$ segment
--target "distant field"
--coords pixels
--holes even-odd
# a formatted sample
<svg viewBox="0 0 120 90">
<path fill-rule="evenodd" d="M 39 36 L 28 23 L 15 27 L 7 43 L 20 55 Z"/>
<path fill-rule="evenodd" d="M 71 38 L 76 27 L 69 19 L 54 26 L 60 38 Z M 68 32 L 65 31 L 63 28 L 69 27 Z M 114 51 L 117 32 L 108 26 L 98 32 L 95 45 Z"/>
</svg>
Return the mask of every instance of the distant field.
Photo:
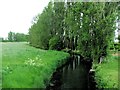
<svg viewBox="0 0 120 90">
<path fill-rule="evenodd" d="M 62 52 L 49 50 L 45 50 L 37 49 L 28 45 L 27 43 L 19 42 L 15 43 L 11 42 L 6 42 L 8 43 L 2 43 L 2 70 L 3 74 L 2 81 L 3 79 L 2 87 L 5 88 L 44 88 L 46 84 L 47 85 L 50 78 L 55 69 L 66 61 L 65 59 L 69 57 L 69 54 Z"/>
</svg>

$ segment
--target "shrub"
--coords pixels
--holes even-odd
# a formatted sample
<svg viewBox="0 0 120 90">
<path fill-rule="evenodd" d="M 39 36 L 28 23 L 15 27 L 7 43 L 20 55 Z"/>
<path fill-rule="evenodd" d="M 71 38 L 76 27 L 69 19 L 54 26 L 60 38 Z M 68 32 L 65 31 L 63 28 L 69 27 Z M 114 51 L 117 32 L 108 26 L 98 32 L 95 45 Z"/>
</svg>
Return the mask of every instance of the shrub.
<svg viewBox="0 0 120 90">
<path fill-rule="evenodd" d="M 57 36 L 52 37 L 49 41 L 49 49 L 56 50 L 61 50 L 63 48 L 63 44 L 61 39 Z"/>
</svg>

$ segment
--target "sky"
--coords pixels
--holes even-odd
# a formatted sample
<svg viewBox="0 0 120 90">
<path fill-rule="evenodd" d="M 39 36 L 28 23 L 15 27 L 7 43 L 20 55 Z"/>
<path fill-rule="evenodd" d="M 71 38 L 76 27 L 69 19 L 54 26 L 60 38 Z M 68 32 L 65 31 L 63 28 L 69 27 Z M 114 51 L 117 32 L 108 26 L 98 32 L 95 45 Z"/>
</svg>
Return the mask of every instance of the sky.
<svg viewBox="0 0 120 90">
<path fill-rule="evenodd" d="M 8 34 L 8 32 L 12 31 L 13 32 L 18 33 L 16 32 L 23 33 L 27 34 L 28 32 L 29 27 L 32 25 L 31 21 L 33 20 L 33 16 L 34 17 L 40 13 L 42 13 L 42 12 L 44 8 L 45 7 L 49 4 L 47 3 L 51 0 L 0 0 L 0 37 L 2 37 L 6 38 Z"/>
</svg>

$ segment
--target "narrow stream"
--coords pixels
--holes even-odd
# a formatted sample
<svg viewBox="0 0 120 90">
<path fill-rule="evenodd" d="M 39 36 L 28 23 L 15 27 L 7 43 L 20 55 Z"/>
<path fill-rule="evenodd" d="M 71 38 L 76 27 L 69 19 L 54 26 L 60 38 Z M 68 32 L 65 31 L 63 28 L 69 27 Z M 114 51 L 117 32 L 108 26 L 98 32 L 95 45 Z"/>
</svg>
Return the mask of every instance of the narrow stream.
<svg viewBox="0 0 120 90">
<path fill-rule="evenodd" d="M 79 59 L 75 57 L 73 59 L 75 60 L 71 60 L 70 63 L 63 68 L 62 79 L 63 82 L 61 86 L 61 89 L 71 88 L 75 88 L 73 89 L 78 88 L 82 88 L 80 89 L 84 88 L 87 88 L 88 85 L 87 81 L 88 83 L 87 78 L 88 78 L 87 75 L 86 67 L 83 65 L 82 64 L 81 62 L 80 64 L 80 56 Z"/>
<path fill-rule="evenodd" d="M 76 90 L 74 89 L 81 90 L 88 90 L 89 82 L 88 84 L 89 78 L 88 80 L 89 76 L 89 72 L 88 74 L 90 68 L 89 65 L 87 65 L 81 62 L 80 56 L 76 55 L 74 55 L 74 56 L 70 58 L 68 63 L 67 63 L 63 66 L 57 69 L 56 72 L 55 71 L 52 77 L 49 85 L 46 89 L 47 90 L 70 90 L 68 89 L 72 90 Z"/>
</svg>

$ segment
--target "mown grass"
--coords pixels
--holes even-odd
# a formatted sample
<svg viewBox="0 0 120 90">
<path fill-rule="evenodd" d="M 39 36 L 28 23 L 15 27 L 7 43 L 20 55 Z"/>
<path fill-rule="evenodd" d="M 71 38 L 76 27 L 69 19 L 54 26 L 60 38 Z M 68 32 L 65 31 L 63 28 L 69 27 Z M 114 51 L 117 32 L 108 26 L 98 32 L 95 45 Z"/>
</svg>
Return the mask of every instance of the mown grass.
<svg viewBox="0 0 120 90">
<path fill-rule="evenodd" d="M 67 59 L 69 56 L 69 54 L 64 52 L 55 51 L 49 50 L 45 50 L 37 49 L 28 45 L 26 44 L 28 43 L 23 43 L 19 42 L 15 43 L 10 43 L 10 42 L 8 43 L 2 43 L 2 76 L 3 74 L 2 81 L 2 87 L 5 88 L 45 88 L 45 87 L 49 82 L 50 78 L 52 74 L 58 66 L 60 66 L 64 63 L 65 63 Z"/>
<path fill-rule="evenodd" d="M 112 88 L 110 89 L 117 88 L 118 88 L 119 84 L 118 86 L 119 82 L 118 77 L 118 68 L 119 68 L 118 64 L 118 60 L 119 56 L 115 55 L 114 56 L 112 52 L 105 60 L 104 58 L 104 61 L 101 65 L 100 63 L 96 69 L 95 79 L 96 79 L 98 89 L 99 88 L 105 88 L 103 89 L 110 88 L 108 89 Z"/>
</svg>

